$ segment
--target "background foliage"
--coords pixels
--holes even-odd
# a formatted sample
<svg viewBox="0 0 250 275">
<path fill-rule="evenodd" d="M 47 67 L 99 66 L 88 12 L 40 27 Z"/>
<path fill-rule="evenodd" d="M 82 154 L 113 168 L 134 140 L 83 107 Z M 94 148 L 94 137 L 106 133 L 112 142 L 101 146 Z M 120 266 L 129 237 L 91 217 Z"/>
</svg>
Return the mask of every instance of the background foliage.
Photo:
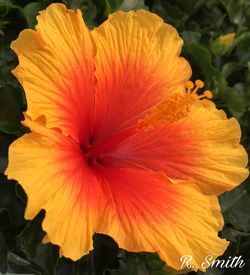
<svg viewBox="0 0 250 275">
<path fill-rule="evenodd" d="M 160 261 L 156 254 L 142 253 L 128 253 L 118 249 L 117 245 L 107 237 L 99 235 L 94 236 L 94 252 L 75 263 L 65 258 L 59 259 L 58 247 L 50 244 L 41 244 L 44 233 L 41 229 L 41 222 L 45 213 L 41 212 L 33 221 L 27 221 L 23 219 L 26 200 L 25 194 L 17 182 L 7 180 L 3 173 L 7 163 L 7 155 L 9 143 L 28 131 L 19 123 L 22 118 L 22 112 L 26 107 L 25 97 L 22 89 L 10 72 L 17 64 L 16 56 L 9 48 L 10 42 L 15 39 L 20 31 L 25 28 L 34 28 L 38 11 L 43 9 L 54 1 L 48 0 L 0 0 L 0 174 L 0 273 L 11 272 L 21 274 L 94 275 L 94 268 L 97 274 L 132 275 L 166 275 L 171 273 L 164 268 L 164 263 Z M 183 51 L 183 55 L 190 61 L 193 69 L 193 79 L 204 79 L 207 87 L 213 90 L 215 102 L 219 108 L 223 108 L 229 116 L 237 116 L 242 128 L 242 142 L 249 153 L 250 149 L 249 139 L 250 135 L 250 3 L 245 0 L 156 0 L 152 1 L 134 0 L 61 0 L 69 7 L 74 9 L 79 8 L 84 11 L 84 18 L 89 27 L 93 28 L 103 22 L 109 14 L 119 9 L 126 10 L 142 8 L 155 12 L 178 29 L 185 42 Z M 249 181 L 234 190 L 219 197 L 225 221 L 225 227 L 220 234 L 232 242 L 222 259 L 229 256 L 242 255 L 247 264 L 243 269 L 220 269 L 208 270 L 206 274 L 211 275 L 250 274 L 250 186 Z M 231 41 L 222 36 L 229 33 L 234 33 L 235 37 Z"/>
</svg>

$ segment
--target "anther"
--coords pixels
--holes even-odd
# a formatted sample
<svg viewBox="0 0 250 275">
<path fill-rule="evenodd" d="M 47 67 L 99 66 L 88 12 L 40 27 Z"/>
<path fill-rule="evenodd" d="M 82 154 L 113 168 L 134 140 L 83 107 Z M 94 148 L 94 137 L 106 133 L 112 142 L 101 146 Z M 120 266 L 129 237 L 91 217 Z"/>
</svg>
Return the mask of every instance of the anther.
<svg viewBox="0 0 250 275">
<path fill-rule="evenodd" d="M 185 85 L 185 86 L 187 90 L 187 95 L 192 101 L 197 102 L 200 100 L 201 100 L 203 106 L 208 106 L 209 104 L 209 100 L 207 99 L 211 99 L 213 96 L 211 91 L 210 90 L 206 90 L 202 93 L 200 95 L 196 93 L 199 91 L 197 90 L 204 87 L 204 82 L 200 80 L 196 80 L 195 82 L 195 86 L 194 83 L 191 81 L 187 81 Z"/>
<path fill-rule="evenodd" d="M 194 87 L 194 83 L 191 81 L 187 81 L 185 85 L 186 88 L 189 89 L 193 89 Z"/>
<path fill-rule="evenodd" d="M 205 92 L 204 90 L 204 96 L 209 99 L 213 98 L 213 95 L 211 91 L 210 90 L 206 90 Z"/>
<path fill-rule="evenodd" d="M 200 80 L 196 80 L 195 83 L 196 87 L 199 88 L 203 88 L 204 86 L 204 82 Z"/>
</svg>

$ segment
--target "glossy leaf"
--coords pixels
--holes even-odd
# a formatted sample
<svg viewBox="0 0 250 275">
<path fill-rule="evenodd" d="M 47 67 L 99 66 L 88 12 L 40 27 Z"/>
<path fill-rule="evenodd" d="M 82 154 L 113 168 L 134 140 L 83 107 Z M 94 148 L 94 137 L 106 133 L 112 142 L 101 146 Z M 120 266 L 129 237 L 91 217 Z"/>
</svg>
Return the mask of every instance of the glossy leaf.
<svg viewBox="0 0 250 275">
<path fill-rule="evenodd" d="M 121 10 L 126 11 L 140 9 L 146 9 L 146 7 L 143 0 L 123 0 L 119 8 Z"/>
<path fill-rule="evenodd" d="M 16 195 L 15 187 L 17 182 L 13 181 L 8 181 L 4 175 L 0 174 L 0 213 L 3 211 L 7 211 L 9 215 L 11 222 L 18 226 L 22 225 L 24 222 L 24 217 L 23 219 L 25 205 Z"/>
<path fill-rule="evenodd" d="M 34 28 L 37 23 L 36 17 L 38 14 L 38 12 L 44 9 L 44 5 L 41 3 L 37 2 L 33 2 L 28 4 L 23 8 L 23 11 L 26 17 L 26 19 L 28 23 L 29 28 Z"/>
<path fill-rule="evenodd" d="M 44 274 L 54 274 L 58 259 L 59 256 L 58 251 L 58 247 L 51 244 L 42 244 L 42 240 L 45 235 L 41 228 L 41 223 L 45 214 L 41 211 L 27 226 L 22 232 L 19 237 L 20 246 L 25 254 L 30 263 L 34 266 Z"/>
<path fill-rule="evenodd" d="M 0 230 L 0 272 L 5 273 L 7 272 L 7 260 L 8 250 L 3 236 Z"/>
</svg>

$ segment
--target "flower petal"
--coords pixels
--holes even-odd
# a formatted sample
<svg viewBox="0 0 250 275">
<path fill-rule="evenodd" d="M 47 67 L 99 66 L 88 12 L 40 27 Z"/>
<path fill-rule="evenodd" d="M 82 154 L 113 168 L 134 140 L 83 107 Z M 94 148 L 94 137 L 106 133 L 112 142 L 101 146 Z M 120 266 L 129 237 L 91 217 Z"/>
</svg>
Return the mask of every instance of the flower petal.
<svg viewBox="0 0 250 275">
<path fill-rule="evenodd" d="M 162 171 L 170 178 L 180 180 L 189 180 L 198 184 L 204 192 L 211 194 L 220 194 L 235 187 L 242 182 L 248 177 L 249 173 L 246 167 L 248 159 L 247 154 L 243 147 L 239 144 L 240 140 L 240 126 L 235 118 L 228 119 L 223 111 L 219 111 L 212 104 L 209 108 L 198 105 L 192 108 L 188 115 L 181 119 L 173 122 L 167 122 L 165 126 L 151 131 L 140 131 L 115 147 L 113 151 L 107 152 L 101 161 L 107 165 L 122 166 L 136 166 L 147 170 Z"/>
<path fill-rule="evenodd" d="M 92 31 L 92 36 L 97 48 L 97 53 L 95 57 L 96 75 L 97 80 L 96 91 L 96 121 L 94 137 L 95 141 L 99 141 L 134 124 L 144 111 L 164 98 L 165 94 L 169 94 L 174 91 L 177 92 L 183 92 L 183 85 L 190 77 L 191 73 L 191 69 L 187 61 L 179 56 L 183 42 L 176 31 L 172 26 L 165 24 L 161 18 L 156 15 L 144 10 L 124 12 L 118 12 L 109 17 L 109 19 L 100 26 Z"/>
<path fill-rule="evenodd" d="M 52 4 L 38 16 L 38 24 L 35 31 L 29 29 L 21 32 L 17 40 L 10 45 L 19 57 L 19 65 L 14 71 L 15 75 L 21 83 L 25 91 L 28 107 L 27 113 L 33 120 L 42 115 L 46 115 L 46 126 L 50 128 L 56 127 L 61 129 L 64 134 L 72 136 L 76 140 L 84 140 L 90 131 L 89 126 L 89 117 L 93 109 L 94 95 L 93 48 L 89 32 L 82 19 L 82 15 L 80 11 L 67 10 L 63 4 Z"/>
<path fill-rule="evenodd" d="M 227 246 L 228 242 L 219 238 L 217 232 L 222 229 L 223 221 L 217 198 L 214 196 L 206 196 L 202 194 L 197 186 L 187 182 L 175 185 L 170 183 L 168 179 L 162 174 L 156 174 L 134 169 L 120 168 L 104 168 L 100 166 L 97 168 L 104 191 L 108 199 L 108 201 L 102 221 L 97 232 L 110 235 L 116 240 L 120 247 L 129 251 L 137 252 L 141 251 L 158 252 L 159 256 L 170 266 L 178 270 L 181 270 L 181 256 L 190 254 L 193 258 L 191 264 L 195 266 L 194 270 L 202 269 L 201 265 L 207 255 L 211 255 L 215 258 L 223 253 Z"/>
<path fill-rule="evenodd" d="M 27 195 L 28 201 L 25 215 L 26 219 L 31 219 L 42 209 L 46 210 L 46 214 L 42 225 L 43 229 L 48 233 L 48 238 L 51 242 L 60 246 L 61 250 L 61 254 L 74 260 L 78 259 L 92 249 L 92 236 L 100 219 L 100 206 L 102 199 L 102 191 L 93 173 L 88 167 L 79 145 L 72 139 L 64 136 L 55 130 L 49 130 L 36 123 L 26 120 L 25 124 L 31 128 L 33 133 L 27 134 L 12 143 L 9 150 L 9 162 L 7 170 L 5 172 L 9 179 L 16 179 L 24 189 Z"/>
</svg>

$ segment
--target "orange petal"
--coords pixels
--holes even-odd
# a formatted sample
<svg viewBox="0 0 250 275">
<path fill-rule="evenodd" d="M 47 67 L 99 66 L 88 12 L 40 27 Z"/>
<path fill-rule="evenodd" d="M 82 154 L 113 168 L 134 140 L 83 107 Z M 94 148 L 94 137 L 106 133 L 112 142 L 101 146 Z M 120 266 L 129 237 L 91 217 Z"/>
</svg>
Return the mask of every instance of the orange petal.
<svg viewBox="0 0 250 275">
<path fill-rule="evenodd" d="M 65 135 L 71 135 L 74 139 L 84 141 L 91 130 L 88 116 L 92 115 L 94 96 L 93 52 L 93 48 L 89 32 L 83 21 L 80 10 L 75 11 L 69 10 L 62 4 L 52 4 L 38 16 L 38 24 L 35 31 L 28 29 L 21 32 L 17 40 L 12 43 L 11 48 L 17 53 L 19 60 L 19 65 L 13 72 L 24 88 L 27 99 L 28 108 L 27 113 L 33 120 L 42 115 L 46 115 L 46 126 L 50 128 L 59 127 Z"/>
<path fill-rule="evenodd" d="M 178 270 L 182 269 L 180 260 L 183 255 L 190 255 L 194 258 L 190 263 L 194 266 L 194 270 L 203 269 L 201 265 L 207 255 L 211 255 L 215 258 L 222 254 L 228 245 L 228 241 L 218 238 L 218 231 L 222 229 L 223 221 L 217 198 L 214 196 L 206 196 L 202 194 L 197 186 L 187 182 L 174 185 L 170 183 L 164 175 L 151 173 L 140 170 L 123 168 L 102 168 L 101 166 L 95 170 L 99 175 L 103 188 L 108 200 L 104 215 L 97 231 L 97 232 L 110 235 L 116 240 L 120 247 L 129 251 L 137 252 L 142 251 L 157 252 L 161 258 L 170 266 Z"/>
<path fill-rule="evenodd" d="M 191 74 L 191 69 L 187 61 L 181 57 L 179 57 L 183 42 L 176 31 L 172 26 L 165 24 L 161 18 L 156 15 L 144 10 L 124 12 L 118 12 L 109 17 L 109 19 L 100 26 L 92 31 L 92 36 L 96 46 L 97 53 L 95 57 L 96 75 L 97 80 L 96 91 L 96 108 L 95 141 L 99 141 L 134 124 L 144 111 L 158 102 L 165 97 L 165 95 L 174 92 L 183 92 L 184 84 L 189 78 Z"/>
<path fill-rule="evenodd" d="M 135 166 L 143 169 L 157 171 L 162 171 L 170 178 L 174 180 L 190 180 L 198 184 L 205 193 L 217 195 L 234 188 L 248 177 L 249 172 L 246 168 L 248 159 L 247 154 L 243 147 L 239 144 L 240 140 L 240 127 L 235 118 L 228 119 L 223 111 L 219 111 L 211 103 L 209 107 L 204 107 L 200 104 L 191 108 L 189 112 L 179 119 L 164 122 L 164 127 L 146 131 L 142 130 L 121 143 L 102 157 L 102 162 L 107 165 L 120 166 Z"/>
<path fill-rule="evenodd" d="M 42 226 L 48 235 L 46 239 L 60 246 L 61 252 L 64 256 L 76 260 L 93 249 L 92 244 L 92 236 L 96 229 L 97 224 L 101 218 L 101 211 L 102 191 L 93 173 L 88 167 L 84 156 L 79 145 L 73 139 L 61 135 L 58 131 L 45 128 L 39 123 L 26 120 L 25 124 L 31 128 L 33 132 L 25 135 L 11 144 L 9 151 L 9 162 L 7 170 L 5 172 L 9 179 L 16 179 L 24 189 L 28 198 L 25 219 L 32 219 L 43 208 L 46 212 Z"/>
</svg>

